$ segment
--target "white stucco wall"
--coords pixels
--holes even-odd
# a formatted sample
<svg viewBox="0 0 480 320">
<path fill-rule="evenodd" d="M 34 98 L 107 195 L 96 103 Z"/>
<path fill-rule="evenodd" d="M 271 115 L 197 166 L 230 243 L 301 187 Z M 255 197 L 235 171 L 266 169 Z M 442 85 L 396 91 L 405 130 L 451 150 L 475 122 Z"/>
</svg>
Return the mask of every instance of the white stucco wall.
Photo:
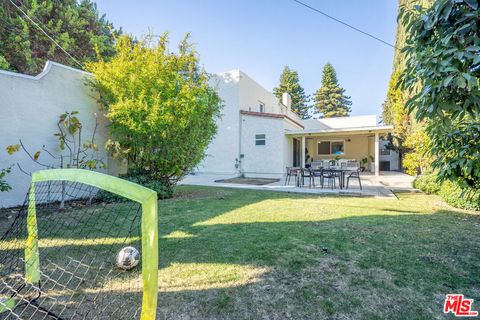
<svg viewBox="0 0 480 320">
<path fill-rule="evenodd" d="M 247 149 L 243 148 L 244 141 L 242 137 L 242 153 L 248 160 L 240 158 L 240 132 L 249 135 L 261 129 L 263 124 L 268 127 L 271 123 L 279 124 L 279 127 L 265 128 L 265 130 L 271 130 L 270 137 L 275 131 L 277 148 L 284 150 L 292 140 L 284 136 L 284 124 L 289 122 L 281 119 L 264 118 L 240 122 L 240 110 L 257 112 L 260 101 L 265 105 L 264 113 L 284 114 L 299 122 L 301 121 L 296 114 L 281 104 L 274 95 L 240 70 L 234 70 L 216 75 L 211 79 L 211 85 L 215 87 L 224 104 L 221 118 L 218 122 L 218 130 L 217 134 L 207 150 L 207 156 L 197 168 L 198 172 L 220 174 L 239 174 L 241 169 L 244 173 L 247 168 L 253 173 L 255 172 L 269 174 L 273 172 L 281 174 L 284 160 L 292 156 L 285 156 L 279 152 L 277 158 L 280 164 L 273 171 L 270 166 L 262 169 L 252 162 L 252 157 L 256 156 L 257 149 L 250 150 L 250 145 L 245 145 Z M 236 159 L 240 159 L 242 167 L 235 168 Z M 289 128 L 294 129 L 300 128 L 290 123 Z M 270 157 L 266 161 L 270 161 Z"/>
<path fill-rule="evenodd" d="M 216 75 L 210 80 L 210 84 L 216 89 L 223 102 L 222 118 L 217 123 L 218 127 L 216 136 L 210 144 L 206 151 L 207 156 L 197 168 L 199 172 L 226 174 L 234 174 L 238 172 L 235 166 L 239 153 L 239 125 L 240 119 L 239 108 L 239 92 L 240 70 L 234 70 Z"/>
<path fill-rule="evenodd" d="M 264 88 L 254 80 L 244 73 L 240 71 L 240 75 L 241 79 L 239 86 L 240 86 L 240 91 L 239 102 L 241 110 L 248 111 L 259 112 L 258 108 L 259 102 L 265 103 L 265 108 L 264 112 L 269 113 L 282 114 L 279 105 L 279 100 L 270 92 Z"/>
<path fill-rule="evenodd" d="M 43 72 L 35 77 L 3 71 L 0 71 L 0 168 L 5 168 L 12 164 L 18 163 L 29 173 L 43 168 L 31 161 L 22 150 L 10 156 L 5 150 L 8 145 L 15 144 L 21 139 L 28 150 L 33 152 L 41 150 L 43 143 L 49 151 L 59 152 L 57 139 L 52 135 L 58 131 L 56 124 L 60 115 L 66 111 L 79 111 L 78 117 L 83 125 L 84 140 L 89 140 L 93 131 L 95 121 L 94 114 L 97 113 L 99 120 L 99 126 L 97 130 L 96 142 L 100 147 L 98 158 L 103 158 L 106 163 L 113 166 L 108 160 L 107 155 L 103 148 L 106 140 L 106 122 L 98 110 L 98 106 L 90 88 L 85 85 L 85 78 L 90 75 L 82 71 L 54 63 L 48 62 Z M 12 173 L 6 176 L 6 180 L 12 187 L 12 191 L 0 193 L 0 207 L 7 207 L 22 204 L 30 182 L 30 177 L 19 171 L 18 167 L 14 167 Z M 43 152 L 39 160 L 49 165 L 57 162 Z"/>
<path fill-rule="evenodd" d="M 242 163 L 242 172 L 248 177 L 258 177 L 282 175 L 284 168 L 284 151 L 285 147 L 284 120 L 280 118 L 271 118 L 246 115 L 242 115 L 242 126 L 241 151 L 244 156 Z M 266 144 L 257 146 L 255 143 L 255 134 L 266 134 Z"/>
</svg>

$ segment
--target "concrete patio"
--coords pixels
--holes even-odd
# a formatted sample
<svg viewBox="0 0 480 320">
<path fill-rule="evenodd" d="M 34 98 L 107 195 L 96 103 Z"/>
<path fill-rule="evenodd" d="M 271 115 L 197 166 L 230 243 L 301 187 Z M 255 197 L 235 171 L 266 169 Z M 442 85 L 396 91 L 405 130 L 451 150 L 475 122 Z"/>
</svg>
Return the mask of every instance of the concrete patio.
<svg viewBox="0 0 480 320">
<path fill-rule="evenodd" d="M 219 187 L 234 188 L 257 190 L 264 190 L 280 192 L 311 194 L 328 194 L 375 197 L 385 199 L 397 199 L 392 190 L 412 190 L 411 183 L 414 177 L 398 172 L 381 172 L 378 177 L 373 174 L 365 173 L 361 175 L 362 187 L 364 189 L 360 190 L 358 183 L 353 181 L 348 189 L 332 189 L 328 187 L 321 188 L 320 186 L 309 188 L 308 186 L 302 187 L 296 187 L 293 178 L 289 185 L 284 185 L 284 178 L 277 182 L 265 185 L 252 185 L 231 183 L 219 182 L 215 181 L 233 178 L 237 176 L 229 175 L 221 175 L 197 173 L 188 175 L 178 184 L 183 185 L 193 185 Z"/>
</svg>

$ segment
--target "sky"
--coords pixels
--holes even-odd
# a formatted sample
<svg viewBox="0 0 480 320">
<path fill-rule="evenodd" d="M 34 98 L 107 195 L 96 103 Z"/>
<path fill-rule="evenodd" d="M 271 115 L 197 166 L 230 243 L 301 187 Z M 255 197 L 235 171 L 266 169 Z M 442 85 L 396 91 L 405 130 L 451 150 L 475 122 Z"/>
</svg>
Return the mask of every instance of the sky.
<svg viewBox="0 0 480 320">
<path fill-rule="evenodd" d="M 352 100 L 352 115 L 380 114 L 385 98 L 393 60 L 393 48 L 376 41 L 289 0 L 248 0 L 238 1 L 216 0 L 183 0 L 177 1 L 155 0 L 96 0 L 99 11 L 117 27 L 122 27 L 124 32 L 140 37 L 149 33 L 160 34 L 169 31 L 172 50 L 187 32 L 191 32 L 191 39 L 200 55 L 201 63 L 209 73 L 215 73 L 235 69 L 242 70 L 270 91 L 278 84 L 280 74 L 285 65 L 297 71 L 307 94 L 312 94 L 320 87 L 323 66 L 329 61 L 335 67 L 340 84 Z M 397 1 L 393 0 L 302 0 L 308 4 L 392 44 L 395 40 Z"/>
</svg>

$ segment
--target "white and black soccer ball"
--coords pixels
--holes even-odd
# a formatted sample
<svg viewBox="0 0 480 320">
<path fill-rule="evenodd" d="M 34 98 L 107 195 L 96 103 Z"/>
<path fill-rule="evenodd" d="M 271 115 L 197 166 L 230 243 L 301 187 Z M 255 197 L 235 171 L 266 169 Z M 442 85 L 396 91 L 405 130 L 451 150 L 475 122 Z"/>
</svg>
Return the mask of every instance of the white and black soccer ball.
<svg viewBox="0 0 480 320">
<path fill-rule="evenodd" d="M 140 255 L 139 251 L 135 248 L 131 246 L 129 246 L 121 249 L 117 255 L 116 262 L 117 266 L 121 269 L 126 270 L 134 269 L 133 268 L 138 265 L 140 259 Z"/>
</svg>

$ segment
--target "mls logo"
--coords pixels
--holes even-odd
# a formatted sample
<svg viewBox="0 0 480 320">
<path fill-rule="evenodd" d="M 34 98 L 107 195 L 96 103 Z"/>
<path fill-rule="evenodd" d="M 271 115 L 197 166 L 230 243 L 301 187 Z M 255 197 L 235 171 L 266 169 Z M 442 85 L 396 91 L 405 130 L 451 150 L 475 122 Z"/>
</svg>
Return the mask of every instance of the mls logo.
<svg viewBox="0 0 480 320">
<path fill-rule="evenodd" d="M 463 294 L 447 294 L 444 304 L 444 308 L 443 312 L 446 314 L 452 312 L 455 316 L 460 317 L 474 317 L 478 316 L 478 311 L 472 311 L 472 305 L 474 301 L 473 299 L 469 299 L 465 298 Z"/>
</svg>

